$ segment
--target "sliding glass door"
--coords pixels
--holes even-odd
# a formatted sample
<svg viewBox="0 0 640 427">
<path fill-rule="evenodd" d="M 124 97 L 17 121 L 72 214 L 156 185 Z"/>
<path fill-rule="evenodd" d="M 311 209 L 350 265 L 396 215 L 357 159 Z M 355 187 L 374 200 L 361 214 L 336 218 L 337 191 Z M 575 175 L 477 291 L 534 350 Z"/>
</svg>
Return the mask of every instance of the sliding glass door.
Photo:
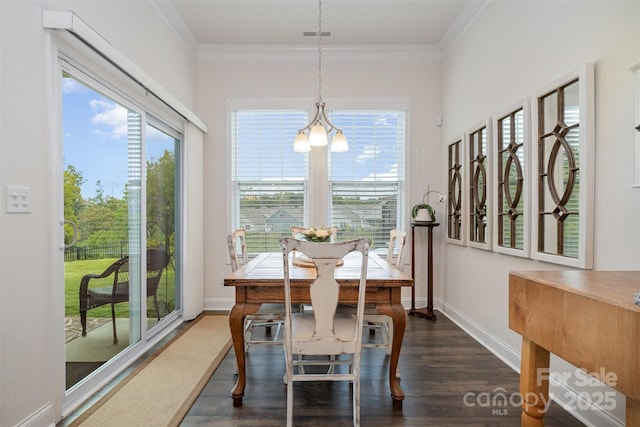
<svg viewBox="0 0 640 427">
<path fill-rule="evenodd" d="M 179 219 L 176 214 L 179 193 L 177 176 L 180 135 L 170 127 L 92 78 L 70 66 L 62 74 L 65 251 L 64 256 L 65 332 L 65 357 L 66 391 L 89 380 L 94 373 L 108 368 L 117 356 L 144 340 L 169 317 L 180 310 L 180 289 L 176 265 L 176 245 Z"/>
</svg>

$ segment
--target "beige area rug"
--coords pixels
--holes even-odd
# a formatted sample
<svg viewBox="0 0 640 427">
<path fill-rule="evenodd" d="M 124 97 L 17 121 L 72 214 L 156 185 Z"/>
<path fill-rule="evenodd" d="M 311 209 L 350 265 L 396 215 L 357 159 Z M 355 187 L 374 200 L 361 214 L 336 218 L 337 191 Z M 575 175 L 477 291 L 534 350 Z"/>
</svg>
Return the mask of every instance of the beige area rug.
<svg viewBox="0 0 640 427">
<path fill-rule="evenodd" d="M 169 342 L 155 355 L 151 357 L 91 408 L 71 424 L 71 426 L 95 427 L 147 426 L 151 427 L 168 426 L 178 426 L 211 376 L 230 348 L 232 343 L 227 315 L 201 315 L 180 335 Z"/>
</svg>

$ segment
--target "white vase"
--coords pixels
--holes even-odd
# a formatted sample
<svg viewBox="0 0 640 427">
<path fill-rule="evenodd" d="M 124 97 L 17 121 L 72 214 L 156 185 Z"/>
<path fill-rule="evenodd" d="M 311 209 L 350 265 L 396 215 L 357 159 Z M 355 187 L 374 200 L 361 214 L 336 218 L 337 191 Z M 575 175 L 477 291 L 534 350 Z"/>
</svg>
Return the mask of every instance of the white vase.
<svg viewBox="0 0 640 427">
<path fill-rule="evenodd" d="M 431 217 L 429 211 L 426 209 L 419 209 L 414 219 L 417 221 L 423 222 L 427 221 L 431 221 Z"/>
</svg>

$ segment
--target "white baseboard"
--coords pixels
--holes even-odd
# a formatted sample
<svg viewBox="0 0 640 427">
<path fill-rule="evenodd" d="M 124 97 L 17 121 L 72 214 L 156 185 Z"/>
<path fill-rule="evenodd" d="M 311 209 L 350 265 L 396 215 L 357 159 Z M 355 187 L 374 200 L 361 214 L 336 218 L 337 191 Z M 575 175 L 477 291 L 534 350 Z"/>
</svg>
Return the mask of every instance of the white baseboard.
<svg viewBox="0 0 640 427">
<path fill-rule="evenodd" d="M 592 401 L 585 401 L 579 396 L 579 392 L 572 388 L 558 376 L 551 374 L 550 398 L 587 426 L 594 427 L 624 427 L 624 423 L 606 410 L 599 407 Z M 508 345 L 489 331 L 440 299 L 435 299 L 434 307 L 497 357 L 519 374 L 521 356 L 519 352 Z M 575 409 L 575 402 L 579 400 L 584 403 L 580 406 L 588 409 Z"/>
<path fill-rule="evenodd" d="M 53 406 L 51 403 L 47 403 L 32 414 L 27 418 L 21 421 L 16 427 L 46 426 L 51 427 L 55 427 L 55 423 L 50 421 L 54 419 L 53 410 Z"/>
</svg>

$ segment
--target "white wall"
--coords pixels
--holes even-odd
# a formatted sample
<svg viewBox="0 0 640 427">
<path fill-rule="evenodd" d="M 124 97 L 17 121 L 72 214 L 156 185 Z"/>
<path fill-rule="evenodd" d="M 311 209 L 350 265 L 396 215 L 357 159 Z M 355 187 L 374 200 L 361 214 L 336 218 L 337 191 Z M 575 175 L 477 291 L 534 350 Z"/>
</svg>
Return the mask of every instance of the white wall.
<svg viewBox="0 0 640 427">
<path fill-rule="evenodd" d="M 599 1 L 591 2 L 561 1 L 491 1 L 467 32 L 442 61 L 443 91 L 443 145 L 481 121 L 504 110 L 588 62 L 595 62 L 596 135 L 595 200 L 595 241 L 594 268 L 598 270 L 638 270 L 640 257 L 640 189 L 633 188 L 634 84 L 630 66 L 639 62 L 639 3 L 634 1 Z M 508 272 L 514 270 L 562 269 L 566 267 L 442 243 L 439 249 L 444 252 L 445 281 L 439 284 L 436 294 L 445 311 L 508 360 L 519 367 L 520 336 L 508 328 Z M 618 407 L 609 415 L 624 419 L 624 399 L 620 398 Z M 571 368 L 555 360 L 551 370 Z"/>
<path fill-rule="evenodd" d="M 55 319 L 52 301 L 60 301 L 55 273 L 59 270 L 52 261 L 59 244 L 54 238 L 58 233 L 51 195 L 53 186 L 58 184 L 51 182 L 52 161 L 55 157 L 50 145 L 49 113 L 47 109 L 48 53 L 47 30 L 42 29 L 42 9 L 73 10 L 85 21 L 187 106 L 193 109 L 195 101 L 195 60 L 149 2 L 76 1 L 72 2 L 40 1 L 4 1 L 0 2 L 0 112 L 0 186 L 3 200 L 0 218 L 0 406 L 0 425 L 52 425 L 60 403 L 56 399 L 60 386 L 55 373 L 63 369 L 55 362 L 64 358 L 56 352 L 65 349 L 52 330 L 62 331 L 63 319 Z M 5 184 L 30 186 L 32 190 L 32 214 L 9 215 L 4 212 Z M 61 322 L 56 330 L 54 322 Z"/>
<path fill-rule="evenodd" d="M 206 309 L 229 309 L 234 303 L 234 293 L 232 288 L 225 288 L 218 283 L 218 275 L 229 272 L 226 238 L 229 209 L 225 204 L 227 197 L 226 189 L 229 172 L 227 162 L 226 122 L 227 118 L 226 103 L 227 98 L 308 98 L 311 106 L 317 94 L 317 64 L 247 63 L 202 63 L 198 67 L 198 114 L 209 126 L 204 149 L 205 175 L 205 254 L 206 264 L 205 279 Z M 437 182 L 442 172 L 441 165 L 433 159 L 440 159 L 440 128 L 435 125 L 435 120 L 440 114 L 440 78 L 439 65 L 434 63 L 413 64 L 409 63 L 383 64 L 378 63 L 354 64 L 323 63 L 323 99 L 340 98 L 352 99 L 363 98 L 410 98 L 410 111 L 408 133 L 410 147 L 407 154 L 410 162 L 410 174 L 407 178 L 410 188 L 408 200 L 409 207 L 421 198 L 428 184 Z M 418 288 L 418 297 L 426 302 L 426 290 L 424 285 Z M 409 306 L 410 292 L 407 288 L 403 296 L 405 305 Z M 419 277 L 425 277 L 424 272 L 418 271 Z"/>
</svg>

